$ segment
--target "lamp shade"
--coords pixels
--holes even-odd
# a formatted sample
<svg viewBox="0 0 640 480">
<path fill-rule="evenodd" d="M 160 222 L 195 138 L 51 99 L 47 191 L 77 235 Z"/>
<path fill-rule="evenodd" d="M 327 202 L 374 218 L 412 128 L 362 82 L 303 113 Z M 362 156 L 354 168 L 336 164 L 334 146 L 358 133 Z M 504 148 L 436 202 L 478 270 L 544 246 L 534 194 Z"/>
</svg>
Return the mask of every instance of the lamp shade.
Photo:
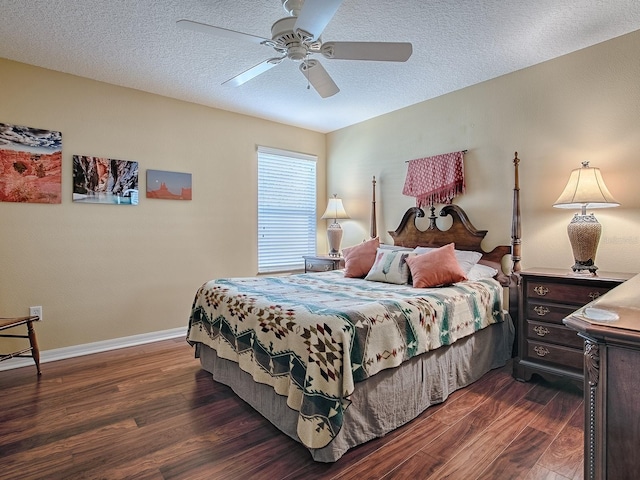
<svg viewBox="0 0 640 480">
<path fill-rule="evenodd" d="M 333 198 L 329 199 L 327 207 L 324 213 L 321 218 L 324 219 L 346 219 L 350 218 L 346 212 L 343 205 L 342 200 L 334 194 Z"/>
<path fill-rule="evenodd" d="M 559 208 L 581 209 L 584 208 L 598 208 L 615 207 L 621 205 L 613 197 L 607 188 L 603 180 L 600 170 L 597 168 L 589 167 L 589 162 L 582 162 L 582 167 L 572 171 L 568 182 L 564 190 L 556 201 L 553 206 Z"/>
</svg>

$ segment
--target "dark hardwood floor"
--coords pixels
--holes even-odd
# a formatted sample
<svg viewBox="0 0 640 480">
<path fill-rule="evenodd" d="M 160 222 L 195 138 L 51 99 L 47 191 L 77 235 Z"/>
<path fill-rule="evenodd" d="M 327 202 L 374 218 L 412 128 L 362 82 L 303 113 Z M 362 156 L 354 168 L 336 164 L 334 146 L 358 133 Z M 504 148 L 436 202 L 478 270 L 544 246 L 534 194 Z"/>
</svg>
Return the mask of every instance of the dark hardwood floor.
<svg viewBox="0 0 640 480">
<path fill-rule="evenodd" d="M 0 372 L 0 479 L 125 479 L 383 479 L 582 479 L 583 405 L 581 392 L 571 385 L 540 382 L 518 383 L 510 375 L 510 366 L 490 372 L 474 384 L 453 394 L 445 403 L 432 407 L 406 426 L 352 450 L 334 464 L 314 463 L 305 449 L 279 431 L 235 396 L 229 388 L 216 383 L 202 370 L 185 340 L 179 339 L 44 364 L 41 380 L 36 379 L 35 366 Z"/>
</svg>

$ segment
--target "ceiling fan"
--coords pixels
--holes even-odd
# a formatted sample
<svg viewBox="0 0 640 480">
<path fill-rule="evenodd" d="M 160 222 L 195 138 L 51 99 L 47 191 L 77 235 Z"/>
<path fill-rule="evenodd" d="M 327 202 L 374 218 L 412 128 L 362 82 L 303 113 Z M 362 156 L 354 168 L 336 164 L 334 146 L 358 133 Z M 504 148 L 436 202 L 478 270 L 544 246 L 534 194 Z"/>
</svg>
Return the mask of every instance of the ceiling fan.
<svg viewBox="0 0 640 480">
<path fill-rule="evenodd" d="M 338 87 L 318 60 L 309 57 L 314 54 L 320 54 L 328 59 L 383 61 L 405 62 L 412 55 L 412 44 L 400 42 L 323 42 L 319 37 L 340 6 L 343 0 L 281 0 L 285 11 L 290 15 L 275 22 L 272 26 L 270 39 L 185 19 L 177 21 L 177 26 L 186 29 L 211 34 L 231 40 L 243 40 L 273 48 L 277 55 L 262 62 L 222 83 L 238 86 L 267 71 L 287 59 L 300 62 L 300 69 L 309 84 L 324 98 L 332 96 L 339 92 Z"/>
</svg>

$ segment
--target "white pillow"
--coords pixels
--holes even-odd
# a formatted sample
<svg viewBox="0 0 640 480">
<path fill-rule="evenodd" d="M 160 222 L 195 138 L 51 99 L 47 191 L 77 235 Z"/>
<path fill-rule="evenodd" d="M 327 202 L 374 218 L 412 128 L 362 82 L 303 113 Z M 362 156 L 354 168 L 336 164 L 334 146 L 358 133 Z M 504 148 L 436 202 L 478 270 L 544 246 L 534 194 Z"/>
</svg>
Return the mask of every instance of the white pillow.
<svg viewBox="0 0 640 480">
<path fill-rule="evenodd" d="M 413 248 L 409 247 L 405 247 L 392 245 L 388 244 L 380 244 L 378 248 L 386 250 L 403 251 L 412 252 Z"/>
<path fill-rule="evenodd" d="M 455 250 L 455 255 L 457 260 L 465 274 L 468 275 L 472 267 L 477 264 L 482 257 L 482 253 L 474 251 Z M 417 254 L 426 253 L 435 250 L 435 248 L 429 247 L 416 247 L 413 251 Z"/>
<path fill-rule="evenodd" d="M 391 250 L 383 248 L 378 248 L 375 261 L 369 272 L 365 278 L 365 280 L 397 284 L 407 284 L 409 280 L 409 267 L 405 259 L 410 256 L 415 256 L 416 254 L 410 251 L 405 251 Z"/>
<path fill-rule="evenodd" d="M 467 274 L 468 281 L 475 281 L 486 278 L 493 278 L 498 274 L 498 270 L 492 267 L 483 264 L 477 263 L 470 270 Z"/>
</svg>

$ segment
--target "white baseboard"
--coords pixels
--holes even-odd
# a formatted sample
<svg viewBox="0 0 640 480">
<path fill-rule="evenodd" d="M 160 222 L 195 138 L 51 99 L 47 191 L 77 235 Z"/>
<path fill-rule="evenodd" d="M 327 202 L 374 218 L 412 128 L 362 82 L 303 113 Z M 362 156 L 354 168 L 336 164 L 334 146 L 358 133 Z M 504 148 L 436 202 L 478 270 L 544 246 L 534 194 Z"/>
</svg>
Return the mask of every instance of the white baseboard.
<svg viewBox="0 0 640 480">
<path fill-rule="evenodd" d="M 184 337 L 186 340 L 187 326 L 167 330 L 136 335 L 74 346 L 55 349 L 40 352 L 40 364 L 86 355 L 155 342 L 180 337 Z M 34 366 L 34 361 L 30 358 L 13 358 L 0 363 L 0 371 L 29 366 Z"/>
</svg>

